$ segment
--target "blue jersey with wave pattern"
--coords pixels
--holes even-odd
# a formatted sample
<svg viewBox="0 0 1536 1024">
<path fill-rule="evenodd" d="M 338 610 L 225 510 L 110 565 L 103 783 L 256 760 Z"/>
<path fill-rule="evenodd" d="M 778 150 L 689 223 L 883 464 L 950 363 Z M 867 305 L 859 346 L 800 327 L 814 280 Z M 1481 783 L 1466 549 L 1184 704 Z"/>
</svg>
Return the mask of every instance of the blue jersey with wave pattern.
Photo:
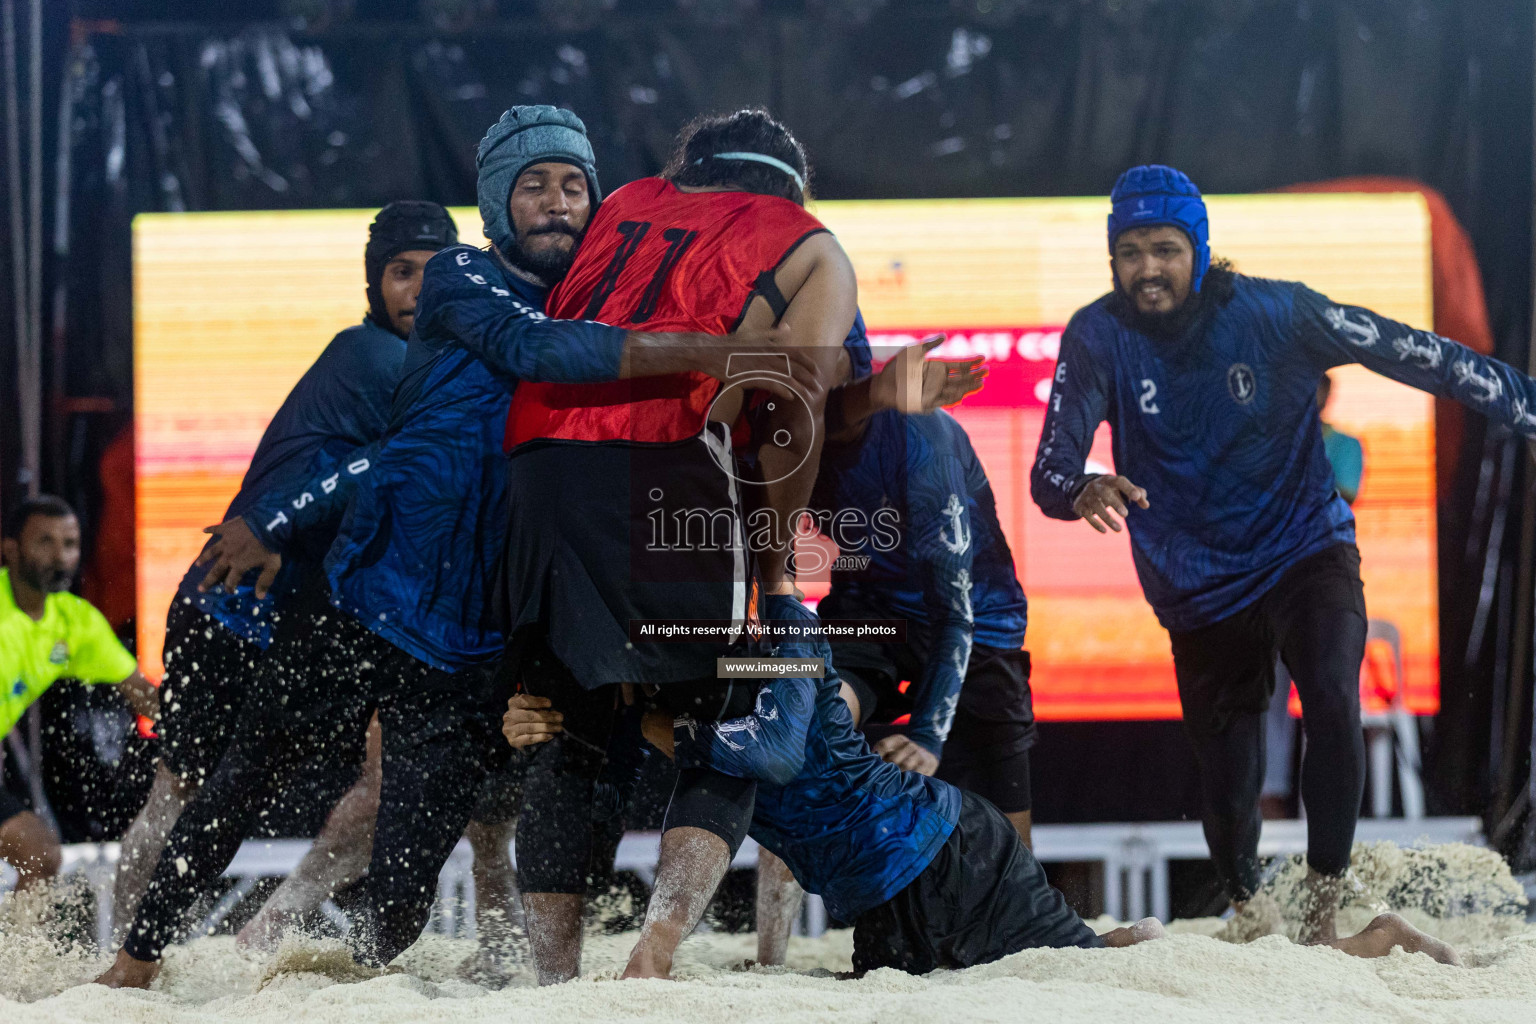
<svg viewBox="0 0 1536 1024">
<path fill-rule="evenodd" d="M 239 517 L 256 505 L 264 493 L 302 486 L 316 470 L 348 452 L 379 439 L 389 420 L 392 399 L 406 353 L 406 340 L 366 319 L 361 324 L 339 332 L 295 385 L 264 431 L 239 490 L 223 520 Z M 310 566 L 322 559 L 334 535 L 322 529 L 294 551 L 265 599 L 257 601 L 249 579 L 231 594 L 221 587 L 202 594 L 197 589 L 208 568 L 191 565 L 179 586 L 178 599 L 188 600 L 233 632 L 264 647 L 270 642 L 272 614 Z"/>
<path fill-rule="evenodd" d="M 989 480 L 962 425 L 946 412 L 910 416 L 887 410 L 873 415 L 861 440 L 849 445 L 826 445 L 812 503 L 840 550 L 840 562 L 833 567 L 831 591 L 819 609 L 826 618 L 860 618 L 877 608 L 883 617 L 908 620 L 932 637 L 922 679 L 916 681 L 909 737 L 937 754 L 947 736 L 973 643 L 1015 651 L 1023 645 L 1027 622 L 1027 603 L 998 517 Z"/>
<path fill-rule="evenodd" d="M 490 604 L 506 526 L 507 474 L 501 443 L 509 398 L 518 381 L 586 382 L 617 379 L 626 331 L 592 322 L 550 320 L 542 312 L 546 291 L 511 272 L 492 254 L 463 245 L 442 250 L 426 264 L 415 324 L 388 428 L 380 441 L 336 459 L 299 488 L 270 492 L 244 519 L 270 549 L 284 551 L 329 522 L 340 522 L 324 564 L 336 605 L 405 652 L 444 671 L 455 672 L 496 659 L 503 640 Z"/>
<path fill-rule="evenodd" d="M 1260 598 L 1295 563 L 1331 545 L 1354 540 L 1354 516 L 1337 492 L 1325 449 L 1315 397 L 1321 375 L 1330 368 L 1352 362 L 1436 396 L 1451 398 L 1528 437 L 1536 436 L 1536 381 L 1444 337 L 1397 322 L 1360 307 L 1338 304 L 1301 284 L 1236 275 L 1231 301 L 1202 312 L 1181 339 L 1158 341 L 1132 328 L 1112 311 L 1109 295 L 1075 313 L 1065 331 L 1031 483 L 1033 499 L 1048 516 L 1074 520 L 1073 502 L 1091 476 L 1084 467 L 1098 423 L 1112 425 L 1114 470 L 1147 491 L 1150 509 L 1131 508 L 1127 520 L 1133 556 L 1144 594 L 1167 630 L 1188 632 L 1226 618 Z"/>
</svg>

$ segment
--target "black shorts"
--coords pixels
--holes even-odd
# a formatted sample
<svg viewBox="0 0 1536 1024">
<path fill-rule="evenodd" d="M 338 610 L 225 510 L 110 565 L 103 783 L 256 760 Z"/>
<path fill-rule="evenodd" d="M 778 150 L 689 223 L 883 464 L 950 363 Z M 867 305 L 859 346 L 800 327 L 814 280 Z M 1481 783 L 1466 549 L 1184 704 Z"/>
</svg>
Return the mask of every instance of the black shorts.
<svg viewBox="0 0 1536 1024">
<path fill-rule="evenodd" d="M 937 777 L 983 797 L 1008 814 L 1032 809 L 1029 752 L 1037 738 L 1030 686 L 1030 658 L 1028 652 L 974 644 L 950 734 L 945 741 Z M 871 741 L 902 730 L 888 723 L 914 709 L 910 693 L 900 693 L 900 682 L 920 679 L 928 650 L 927 636 L 909 626 L 907 644 L 838 643 L 832 647 L 835 667 L 858 695 Z"/>
<path fill-rule="evenodd" d="M 705 642 L 649 642 L 631 632 L 632 622 L 682 619 L 743 622 L 750 602 L 751 562 L 746 546 L 739 490 L 729 446 L 716 423 L 704 435 L 672 444 L 650 445 L 541 441 L 522 447 L 509 460 L 509 516 L 502 586 L 504 626 L 508 636 L 532 626 L 542 630 L 550 647 L 582 685 L 590 688 L 620 682 L 659 684 L 716 675 L 715 659 L 730 649 L 729 639 Z"/>
<path fill-rule="evenodd" d="M 471 816 L 472 822 L 484 825 L 500 825 L 515 821 L 521 810 L 525 782 L 531 757 L 527 752 L 514 750 L 501 766 L 489 772 L 481 784 Z"/>
<path fill-rule="evenodd" d="M 886 966 L 921 975 L 937 969 L 957 969 L 988 963 L 1027 948 L 1102 947 L 1103 941 L 1067 905 L 1061 893 L 1050 886 L 1042 868 L 1005 817 L 986 800 L 964 792 L 958 824 L 936 857 L 912 883 L 886 902 L 860 915 L 854 923 L 853 967 L 860 974 Z"/>
<path fill-rule="evenodd" d="M 339 799 L 355 784 L 366 759 L 368 726 L 375 711 L 379 712 L 386 764 L 392 750 L 429 742 L 430 738 L 454 731 L 499 738 L 500 717 L 507 704 L 499 681 L 490 670 L 469 670 L 451 675 L 414 658 L 367 629 L 354 617 L 331 606 L 329 587 L 318 576 L 293 595 L 271 644 L 244 693 L 239 713 L 240 728 L 304 752 L 284 779 L 279 803 L 268 817 L 276 820 L 280 834 L 316 834 Z M 504 742 L 487 741 L 483 763 L 494 771 L 510 750 Z"/>
<path fill-rule="evenodd" d="M 551 700 L 552 706 L 564 716 L 563 733 L 596 753 L 607 750 L 619 716 L 619 686 L 590 687 L 581 682 L 551 647 L 538 626 L 519 631 L 508 643 L 503 665 L 519 691 Z M 681 679 L 658 686 L 653 692 L 636 694 L 645 710 L 663 711 L 675 717 L 687 716 L 704 723 L 750 715 L 763 682 L 759 680 L 719 680 L 713 672 L 699 679 Z"/>
<path fill-rule="evenodd" d="M 1276 660 L 1282 653 L 1280 642 L 1297 608 L 1330 609 L 1330 624 L 1352 617 L 1357 627 L 1350 635 L 1363 636 L 1367 619 L 1357 545 L 1347 543 L 1331 546 L 1294 564 L 1257 602 L 1211 625 L 1187 632 L 1169 633 L 1185 727 L 1197 737 L 1224 734 L 1235 716 L 1264 714 L 1276 689 Z M 1363 655 L 1355 643 L 1342 643 L 1346 630 L 1339 632 L 1338 670 L 1332 673 L 1351 694 L 1358 687 L 1358 666 Z"/>
<path fill-rule="evenodd" d="M 168 768 L 183 780 L 199 785 L 211 775 L 228 746 L 247 687 L 264 652 L 258 645 L 241 637 L 179 594 L 172 602 L 167 618 L 164 652 L 165 670 L 160 693 L 161 712 L 157 724 L 161 757 Z"/>
</svg>

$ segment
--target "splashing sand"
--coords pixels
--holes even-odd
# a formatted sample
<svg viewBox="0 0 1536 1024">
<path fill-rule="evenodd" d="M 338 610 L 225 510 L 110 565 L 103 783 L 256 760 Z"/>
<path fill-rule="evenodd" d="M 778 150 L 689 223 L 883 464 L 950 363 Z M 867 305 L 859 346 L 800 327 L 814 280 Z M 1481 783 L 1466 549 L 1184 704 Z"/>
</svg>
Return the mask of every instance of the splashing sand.
<svg viewBox="0 0 1536 1024">
<path fill-rule="evenodd" d="M 1176 923 L 1169 938 L 1127 950 L 1031 950 L 982 967 L 915 978 L 889 970 L 849 983 L 825 975 L 850 966 L 850 932 L 791 942 L 789 968 L 736 970 L 755 948 L 751 935 L 703 934 L 688 939 L 679 951 L 675 982 L 616 982 L 635 935 L 588 935 L 583 979 L 557 988 L 537 989 L 525 973 L 496 993 L 459 979 L 458 966 L 474 952 L 472 942 L 427 936 L 386 973 L 362 970 L 348 960 L 337 943 L 292 940 L 266 961 L 244 959 L 228 936 L 203 939 L 172 949 L 155 992 L 119 992 L 83 985 L 108 961 L 48 935 L 52 924 L 33 902 L 24 914 L 13 900 L 0 911 L 0 1018 L 10 1024 L 92 1022 L 291 1024 L 309 1018 L 344 1024 L 403 1024 L 446 1019 L 503 1023 L 510 1020 L 723 1022 L 922 1021 L 1180 1022 L 1305 1021 L 1526 1024 L 1536 1018 L 1536 929 L 1524 924 L 1518 888 L 1496 856 L 1466 846 L 1406 850 L 1378 845 L 1357 847 L 1354 885 L 1343 925 L 1390 907 L 1462 946 L 1469 968 L 1445 967 L 1418 953 L 1362 962 L 1328 949 L 1295 946 L 1283 936 L 1296 880 L 1285 867 L 1267 890 L 1273 931 L 1243 945 L 1229 941 L 1239 927 L 1211 919 Z"/>
<path fill-rule="evenodd" d="M 1397 912 L 1416 926 L 1456 946 L 1472 948 L 1525 932 L 1526 897 L 1501 857 L 1494 851 L 1458 843 L 1405 848 L 1389 842 L 1355 843 L 1338 921 L 1340 935 L 1356 933 L 1380 912 Z M 1286 859 L 1246 909 L 1210 934 L 1225 941 L 1243 943 L 1268 935 L 1282 935 L 1294 941 L 1301 929 L 1305 899 L 1303 884 L 1307 870 L 1301 855 Z"/>
</svg>

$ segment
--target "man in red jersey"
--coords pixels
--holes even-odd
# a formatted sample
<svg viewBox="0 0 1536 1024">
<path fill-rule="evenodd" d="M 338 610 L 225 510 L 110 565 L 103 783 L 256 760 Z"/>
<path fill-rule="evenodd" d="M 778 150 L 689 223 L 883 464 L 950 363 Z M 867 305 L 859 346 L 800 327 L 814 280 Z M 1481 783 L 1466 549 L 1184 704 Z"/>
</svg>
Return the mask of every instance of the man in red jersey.
<svg viewBox="0 0 1536 1024">
<path fill-rule="evenodd" d="M 519 871 L 540 980 L 557 982 L 577 974 L 593 790 L 613 733 L 618 684 L 640 684 L 667 710 L 705 720 L 742 715 L 753 707 L 757 685 L 717 679 L 716 657 L 751 651 L 745 627 L 758 592 L 793 592 L 786 564 L 795 514 L 807 505 L 819 458 L 825 392 L 846 382 L 850 364 L 845 339 L 863 351 L 862 331 L 849 339 L 856 315 L 855 272 L 837 240 L 804 208 L 808 167 L 804 151 L 787 130 L 762 111 L 743 111 L 690 124 L 663 176 L 634 182 L 612 194 L 594 216 L 574 266 L 550 299 L 549 314 L 659 330 L 721 331 L 777 323 L 787 326 L 792 343 L 813 350 L 822 372 L 797 401 L 762 397 L 753 381 L 786 373 L 768 361 L 744 366 L 726 384 L 694 373 L 602 385 L 521 385 L 513 397 L 507 432 L 511 479 L 506 569 L 509 658 L 527 692 L 551 699 L 564 717 L 563 736 L 540 750 L 529 777 L 519 835 Z M 711 896 L 750 820 L 756 783 L 707 769 L 683 770 L 666 818 L 654 899 L 626 976 L 664 976 L 667 967 L 647 951 L 669 947 L 660 933 L 691 928 Z M 705 639 L 672 644 L 649 639 L 644 627 L 655 620 L 689 620 L 719 628 Z"/>
</svg>

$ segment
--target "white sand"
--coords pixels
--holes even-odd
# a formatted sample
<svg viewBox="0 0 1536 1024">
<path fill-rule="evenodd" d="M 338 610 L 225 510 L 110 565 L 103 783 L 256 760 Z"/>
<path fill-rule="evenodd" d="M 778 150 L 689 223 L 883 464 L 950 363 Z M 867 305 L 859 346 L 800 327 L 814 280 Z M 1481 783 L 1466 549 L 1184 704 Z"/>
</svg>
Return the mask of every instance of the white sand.
<svg viewBox="0 0 1536 1024">
<path fill-rule="evenodd" d="M 1358 885 L 1341 923 L 1354 926 L 1388 905 L 1459 945 L 1469 968 L 1445 967 L 1418 953 L 1363 962 L 1328 949 L 1297 946 L 1278 933 L 1241 945 L 1215 937 L 1238 929 L 1213 920 L 1176 923 L 1169 938 L 1128 950 L 1031 950 L 982 967 L 915 978 L 888 969 L 853 983 L 808 973 L 849 968 L 852 939 L 848 931 L 791 943 L 790 968 L 734 970 L 755 948 L 752 935 L 695 935 L 680 950 L 675 982 L 614 981 L 634 936 L 589 936 L 582 980 L 549 989 L 532 988 L 530 978 L 496 993 L 456 979 L 457 966 L 474 949 L 469 942 L 427 937 L 405 954 L 394 973 L 377 977 L 352 965 L 337 945 L 310 940 L 291 943 L 267 962 L 243 959 L 229 937 L 203 939 L 172 950 L 154 992 L 117 992 L 82 984 L 106 965 L 106 957 L 61 950 L 44 936 L 49 929 L 9 906 L 0 923 L 0 1019 L 4 1024 L 239 1021 L 243 1024 L 295 1024 L 299 1021 L 376 1024 L 447 1020 L 573 1024 L 578 1021 L 792 1022 L 847 1021 L 1014 1021 L 1048 1022 L 1411 1021 L 1415 1024 L 1536 1021 L 1536 930 L 1513 914 L 1518 890 L 1496 857 L 1467 847 L 1436 847 L 1424 852 L 1360 846 L 1355 853 Z M 1268 923 L 1286 929 L 1285 873 L 1272 892 Z M 1438 917 L 1449 909 L 1476 913 Z"/>
</svg>

